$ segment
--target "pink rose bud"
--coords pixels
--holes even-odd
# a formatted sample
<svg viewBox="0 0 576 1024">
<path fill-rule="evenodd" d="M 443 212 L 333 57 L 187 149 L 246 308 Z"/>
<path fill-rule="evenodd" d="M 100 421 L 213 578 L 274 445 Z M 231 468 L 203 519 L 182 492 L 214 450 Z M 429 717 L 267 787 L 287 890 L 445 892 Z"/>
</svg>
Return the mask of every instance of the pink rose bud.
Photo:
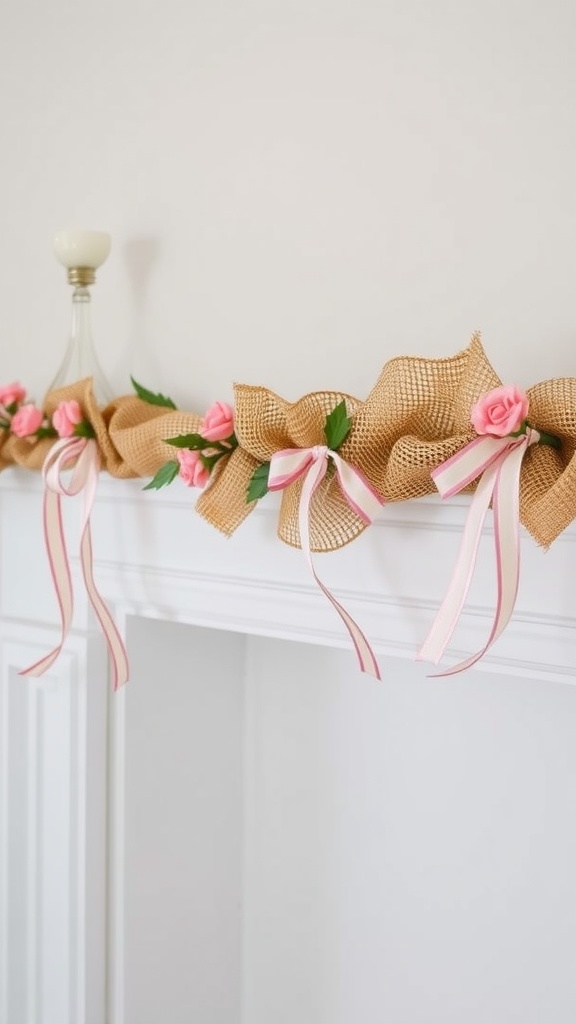
<svg viewBox="0 0 576 1024">
<path fill-rule="evenodd" d="M 11 420 L 10 427 L 12 433 L 21 438 L 27 437 L 36 433 L 43 422 L 44 416 L 43 412 L 32 404 L 27 404 L 20 407 L 13 416 Z"/>
<path fill-rule="evenodd" d="M 524 392 L 513 385 L 498 387 L 483 395 L 474 406 L 471 413 L 471 422 L 478 435 L 486 434 L 497 437 L 503 437 L 520 429 L 528 413 L 529 401 L 527 396 Z"/>
<path fill-rule="evenodd" d="M 177 449 L 177 455 L 180 466 L 179 475 L 186 485 L 190 487 L 194 486 L 203 488 L 209 480 L 210 474 L 210 470 L 203 465 L 200 456 L 200 452 L 186 449 Z"/>
<path fill-rule="evenodd" d="M 84 419 L 79 403 L 73 399 L 60 402 L 53 415 L 52 419 L 54 427 L 61 438 L 66 438 L 74 435 L 75 427 Z"/>
<path fill-rule="evenodd" d="M 227 403 L 217 401 L 208 409 L 204 416 L 200 430 L 201 436 L 207 440 L 212 441 L 220 441 L 228 439 L 234 433 L 233 411 Z"/>
<path fill-rule="evenodd" d="M 26 390 L 16 382 L 6 386 L 0 387 L 0 405 L 7 407 L 16 403 L 20 403 L 26 398 Z"/>
</svg>

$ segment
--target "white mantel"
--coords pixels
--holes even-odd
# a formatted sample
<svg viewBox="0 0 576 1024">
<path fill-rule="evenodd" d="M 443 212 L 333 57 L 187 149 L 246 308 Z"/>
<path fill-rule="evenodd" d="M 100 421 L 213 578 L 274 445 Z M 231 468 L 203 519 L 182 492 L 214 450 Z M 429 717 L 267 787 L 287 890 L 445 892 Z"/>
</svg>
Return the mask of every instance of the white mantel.
<svg viewBox="0 0 576 1024">
<path fill-rule="evenodd" d="M 59 662 L 41 681 L 19 679 L 16 672 L 54 645 L 57 617 L 41 540 L 41 482 L 38 476 L 11 469 L 0 477 L 0 626 L 2 639 L 0 857 L 0 1024 L 157 1024 L 138 1009 L 136 976 L 146 962 L 146 952 L 135 953 L 138 884 L 151 906 L 158 869 L 150 836 L 139 845 L 138 783 L 151 770 L 145 792 L 151 792 L 173 754 L 186 760 L 186 721 L 199 732 L 189 751 L 200 774 L 220 742 L 235 762 L 218 757 L 208 773 L 219 795 L 196 809 L 204 839 L 214 825 L 211 808 L 231 802 L 224 819 L 234 838 L 204 851 L 213 871 L 209 921 L 220 920 L 215 935 L 190 912 L 191 939 L 180 920 L 174 944 L 191 943 L 190 957 L 209 956 L 203 979 L 210 977 L 210 942 L 224 955 L 228 1003 L 206 992 L 189 1018 L 176 1000 L 166 1018 L 172 1024 L 264 1024 L 381 1024 L 369 1002 L 360 1011 L 356 991 L 324 981 L 333 1002 L 322 1001 L 311 981 L 296 1017 L 282 1016 L 256 979 L 279 970 L 259 950 L 275 944 L 263 922 L 276 889 L 267 890 L 264 829 L 282 828 L 268 807 L 261 757 L 276 758 L 288 730 L 297 728 L 288 705 L 291 685 L 277 681 L 311 671 L 297 734 L 315 720 L 320 738 L 308 737 L 313 753 L 338 701 L 356 699 L 370 721 L 379 715 L 403 672 L 409 689 L 430 670 L 411 663 L 442 595 L 455 555 L 469 499 L 441 503 L 435 498 L 385 507 L 378 522 L 345 550 L 315 558 L 319 574 L 356 618 L 378 654 L 384 682 L 379 684 L 360 675 L 340 620 L 311 581 L 301 553 L 282 545 L 275 536 L 277 499 L 269 495 L 229 541 L 193 514 L 194 493 L 177 484 L 160 493 L 143 493 L 141 481 L 121 482 L 102 476 L 93 521 L 96 580 L 127 639 L 136 675 L 125 692 L 111 696 L 106 685 L 105 655 L 85 603 L 75 561 L 76 627 Z M 576 681 L 576 619 L 573 613 L 576 570 L 576 531 L 570 528 L 545 554 L 523 533 L 521 584 L 516 614 L 504 636 L 476 670 L 454 682 L 427 681 L 432 694 L 463 693 L 508 677 L 536 683 Z M 453 659 L 480 648 L 488 634 L 493 610 L 493 563 L 489 523 L 469 605 L 456 635 Z M 194 681 L 202 674 L 222 681 L 222 706 L 209 704 L 205 725 L 198 721 Z M 457 1020 L 465 1005 L 454 998 L 453 1015 L 420 1019 L 417 999 L 405 1018 L 386 1017 L 390 1024 L 421 1024 Z M 201 906 L 190 871 L 182 876 L 179 900 Z M 173 721 L 166 728 L 162 757 L 143 735 L 157 736 L 168 707 Z M 185 634 L 167 625 L 164 634 L 146 620 L 209 628 Z M 468 1015 L 467 1024 L 509 1024 L 512 1018 Z M 176 794 L 183 769 L 166 784 L 181 807 L 192 791 Z M 319 787 L 317 812 L 322 817 L 329 791 Z M 196 851 L 193 829 L 179 840 Z M 280 688 L 273 704 L 266 675 Z M 171 897 L 163 895 L 155 912 L 161 916 Z M 348 841 L 343 835 L 328 848 L 342 850 Z M 265 753 L 275 727 L 280 731 L 271 751 Z M 320 948 L 320 961 L 340 956 Z M 66 513 L 74 534 L 76 508 Z M 281 772 L 275 780 L 282 791 L 287 779 Z M 266 779 L 274 778 L 274 763 L 269 760 Z M 215 894 L 229 893 L 220 909 Z M 170 836 L 175 814 L 163 824 Z M 294 649 L 285 641 L 316 646 Z M 315 816 L 304 819 L 315 834 Z M 325 840 L 316 836 L 315 857 Z M 183 983 L 181 970 L 170 991 Z M 206 698 L 215 701 L 216 683 Z M 286 875 L 283 887 L 297 883 Z"/>
</svg>

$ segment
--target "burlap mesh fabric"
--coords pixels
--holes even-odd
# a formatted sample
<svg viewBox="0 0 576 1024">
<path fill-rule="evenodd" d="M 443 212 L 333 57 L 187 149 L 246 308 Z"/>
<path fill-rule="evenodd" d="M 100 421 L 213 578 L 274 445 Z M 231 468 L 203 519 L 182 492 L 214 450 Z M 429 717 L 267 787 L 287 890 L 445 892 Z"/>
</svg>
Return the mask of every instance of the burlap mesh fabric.
<svg viewBox="0 0 576 1024">
<path fill-rule="evenodd" d="M 304 448 L 325 443 L 324 430 L 326 417 L 343 398 L 353 426 L 338 454 L 362 471 L 377 491 L 389 500 L 405 500 L 435 491 L 429 470 L 454 453 L 474 436 L 470 422 L 470 408 L 481 394 L 500 383 L 484 353 L 479 337 L 475 335 L 467 349 L 452 358 L 434 360 L 400 357 L 387 363 L 365 403 L 343 393 L 319 392 L 305 396 L 292 404 L 265 388 L 243 385 L 235 386 L 235 429 L 242 449 L 258 463 L 267 462 L 274 453 L 285 448 Z M 312 499 L 310 511 L 311 548 L 315 551 L 331 551 L 350 543 L 366 526 L 348 505 L 333 471 L 328 472 Z M 301 479 L 283 490 L 277 535 L 289 545 L 300 546 L 298 512 L 302 483 Z M 245 494 L 253 468 L 247 462 L 243 478 L 238 480 L 237 502 L 221 506 L 221 523 L 238 514 L 236 509 Z"/>
<path fill-rule="evenodd" d="M 430 471 L 454 454 L 475 436 L 470 420 L 472 407 L 481 395 L 502 384 L 484 354 L 479 335 L 474 335 L 468 348 L 452 358 L 441 360 L 416 359 L 399 357 L 385 366 L 375 387 L 355 418 L 355 431 L 362 424 L 368 435 L 377 438 L 369 460 L 360 467 L 389 501 L 405 500 L 436 492 Z M 547 546 L 576 518 L 576 378 L 566 378 L 547 381 L 528 389 L 530 425 L 560 438 L 560 451 L 546 445 L 531 446 L 522 463 L 520 495 L 520 521 L 540 545 Z M 379 476 L 376 453 L 379 447 L 388 454 L 383 478 Z M 384 416 L 378 412 L 386 405 Z"/>
<path fill-rule="evenodd" d="M 108 406 L 103 415 L 108 424 L 109 436 L 115 452 L 115 460 L 109 460 L 106 467 L 114 476 L 152 476 L 167 462 L 176 457 L 176 450 L 165 443 L 165 439 L 183 434 L 201 432 L 202 417 L 195 414 L 172 410 L 147 404 L 135 396 L 127 396 Z M 219 461 L 214 468 L 208 485 L 197 500 L 196 509 L 207 521 L 227 535 L 231 535 L 252 510 L 254 503 L 246 504 L 246 486 L 259 461 L 238 447 L 230 456 Z M 221 512 L 226 508 L 226 516 Z"/>
<path fill-rule="evenodd" d="M 307 395 L 292 404 L 265 388 L 246 385 L 235 385 L 235 428 L 240 446 L 256 460 L 256 464 L 268 461 L 274 453 L 287 448 L 304 448 L 325 444 L 324 428 L 327 416 L 344 398 L 348 414 L 352 416 L 360 404 L 358 400 L 346 394 L 333 392 L 318 392 Z M 310 536 L 312 550 L 327 551 L 341 547 L 356 537 L 364 529 L 364 524 L 348 505 L 342 494 L 335 475 L 330 469 L 312 498 L 310 509 Z M 298 480 L 282 492 L 278 534 L 283 541 L 294 546 L 300 546 L 298 511 L 302 480 Z M 343 457 L 353 460 L 342 448 Z M 250 478 L 251 472 L 245 482 L 244 495 Z"/>
<path fill-rule="evenodd" d="M 529 420 L 532 426 L 558 437 L 561 443 L 560 451 L 545 445 L 534 445 L 528 451 L 523 461 L 520 492 L 520 516 L 522 523 L 540 545 L 548 547 L 572 521 L 576 516 L 576 378 L 565 378 L 545 381 L 527 390 L 529 405 Z"/>
<path fill-rule="evenodd" d="M 107 457 L 105 468 L 115 477 L 152 476 L 167 462 L 176 458 L 176 449 L 167 445 L 165 439 L 184 434 L 197 433 L 201 423 L 201 417 L 193 413 L 182 412 L 148 404 L 135 396 L 125 396 L 112 403 L 102 413 L 107 427 L 111 451 Z"/>
<path fill-rule="evenodd" d="M 3 430 L 0 451 L 0 471 L 12 465 L 21 466 L 31 470 L 41 471 L 45 458 L 54 442 L 50 439 L 18 438 Z"/>
<path fill-rule="evenodd" d="M 376 488 L 389 501 L 407 500 L 435 492 L 436 488 L 430 475 L 431 469 L 449 458 L 475 436 L 470 420 L 470 411 L 480 395 L 500 385 L 500 381 L 486 357 L 480 339 L 476 333 L 466 349 L 452 357 L 440 359 L 396 357 L 385 365 L 376 384 L 354 419 L 354 435 L 361 434 L 363 439 L 360 467 Z M 344 445 L 341 452 L 346 458 Z"/>
<path fill-rule="evenodd" d="M 60 402 L 75 399 L 79 402 L 84 417 L 93 426 L 101 455 L 103 468 L 107 468 L 105 453 L 113 451 L 104 420 L 92 393 L 91 380 L 86 379 L 70 385 L 50 391 L 44 399 L 43 408 L 47 415 L 51 416 Z M 1 449 L 0 456 L 6 465 L 11 464 L 19 465 L 32 470 L 40 470 L 47 454 L 56 439 L 49 438 L 39 439 L 31 438 L 18 438 L 10 434 Z"/>
<path fill-rule="evenodd" d="M 171 458 L 175 458 L 175 451 L 163 442 L 165 438 L 198 431 L 201 421 L 199 416 L 145 403 L 136 396 L 120 397 L 101 410 L 93 396 L 90 378 L 49 392 L 43 404 L 44 411 L 51 416 L 60 402 L 74 399 L 79 402 L 84 417 L 93 427 L 101 458 L 101 467 L 116 478 L 131 478 L 152 475 Z M 54 439 L 17 438 L 13 435 L 3 436 L 0 451 L 0 468 L 14 463 L 36 471 L 41 468 Z"/>
<path fill-rule="evenodd" d="M 365 402 L 339 392 L 316 392 L 292 404 L 262 386 L 235 385 L 235 429 L 240 447 L 216 465 L 210 483 L 197 500 L 196 511 L 223 533 L 230 536 L 256 505 L 246 501 L 247 488 L 255 468 L 280 450 L 325 444 L 324 429 L 326 417 L 343 398 L 353 426 L 339 452 L 343 459 L 360 469 L 386 501 L 403 501 L 436 492 L 430 471 L 454 454 L 475 436 L 470 420 L 471 409 L 480 396 L 501 384 L 485 355 L 479 336 L 475 334 L 467 348 L 453 357 L 441 359 L 398 357 L 387 363 Z M 522 464 L 520 501 L 521 521 L 539 544 L 547 547 L 576 516 L 576 377 L 546 381 L 528 390 L 530 424 L 561 439 L 560 451 L 541 444 L 530 447 Z M 60 401 L 75 398 L 94 429 L 104 470 L 119 478 L 151 476 L 176 454 L 164 441 L 168 437 L 201 431 L 201 416 L 147 404 L 135 396 L 120 397 L 100 411 L 92 394 L 90 379 L 50 392 L 43 406 L 50 416 Z M 316 551 L 330 551 L 348 544 L 366 527 L 348 505 L 331 468 L 311 501 L 310 522 L 311 547 Z M 13 464 L 39 471 L 54 439 L 20 439 L 3 430 L 0 434 L 0 469 Z M 288 545 L 299 546 L 298 512 L 302 483 L 300 479 L 282 492 L 278 534 Z"/>
<path fill-rule="evenodd" d="M 216 463 L 209 484 L 199 497 L 195 507 L 197 512 L 208 522 L 227 536 L 231 536 L 253 509 L 256 503 L 246 501 L 246 494 L 249 481 L 260 462 L 239 446 L 229 456 Z"/>
</svg>

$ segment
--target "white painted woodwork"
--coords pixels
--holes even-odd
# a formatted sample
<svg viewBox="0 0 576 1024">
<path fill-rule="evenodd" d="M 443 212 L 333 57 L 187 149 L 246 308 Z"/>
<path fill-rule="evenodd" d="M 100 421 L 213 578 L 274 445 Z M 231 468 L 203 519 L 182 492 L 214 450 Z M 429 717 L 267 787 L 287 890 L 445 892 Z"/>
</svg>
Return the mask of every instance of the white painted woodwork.
<svg viewBox="0 0 576 1024">
<path fill-rule="evenodd" d="M 108 694 L 105 654 L 79 584 L 74 545 L 75 628 L 60 659 L 42 680 L 25 680 L 16 673 L 55 644 L 57 617 L 41 536 L 40 477 L 12 470 L 0 477 L 0 738 L 0 1024 L 326 1024 L 543 1024 L 571 1024 L 576 1008 L 572 955 L 576 944 L 576 823 L 576 700 L 575 681 L 576 641 L 573 595 L 576 564 L 575 530 L 568 530 L 546 554 L 523 534 L 521 587 L 514 621 L 477 672 L 438 681 L 414 657 L 450 575 L 468 500 L 414 502 L 385 508 L 375 526 L 341 552 L 317 557 L 317 569 L 365 629 L 381 659 L 382 684 L 360 675 L 339 619 L 312 583 L 300 554 L 275 539 L 276 499 L 268 497 L 229 541 L 192 513 L 193 493 L 177 485 L 159 494 L 143 494 L 141 481 L 121 482 L 102 476 L 93 521 L 96 578 L 127 639 L 132 681 L 120 694 Z M 492 534 L 488 523 L 470 603 L 454 641 L 453 659 L 480 647 L 489 630 L 493 605 Z M 72 539 L 76 533 L 75 503 L 65 510 Z"/>
</svg>

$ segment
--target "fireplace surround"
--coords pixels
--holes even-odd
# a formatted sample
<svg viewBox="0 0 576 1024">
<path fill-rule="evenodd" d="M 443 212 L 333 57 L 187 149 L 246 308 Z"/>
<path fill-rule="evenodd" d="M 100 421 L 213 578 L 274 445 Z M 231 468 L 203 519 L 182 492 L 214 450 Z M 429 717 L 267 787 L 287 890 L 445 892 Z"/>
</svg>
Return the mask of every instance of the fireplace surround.
<svg viewBox="0 0 576 1024">
<path fill-rule="evenodd" d="M 406 824 L 402 801 L 419 787 L 406 779 L 398 723 L 413 754 L 459 707 L 479 758 L 482 746 L 467 699 L 494 729 L 499 707 L 516 724 L 529 704 L 555 708 L 567 730 L 574 716 L 560 683 L 574 683 L 576 659 L 573 600 L 576 531 L 572 527 L 545 553 L 523 531 L 521 583 L 516 612 L 505 634 L 474 671 L 448 681 L 428 679 L 433 669 L 413 661 L 447 584 L 470 499 L 428 499 L 384 507 L 378 521 L 349 547 L 317 558 L 318 571 L 369 637 L 381 664 L 382 683 L 361 675 L 339 619 L 311 580 L 301 552 L 285 547 L 274 536 L 278 499 L 269 494 L 231 540 L 225 539 L 192 512 L 193 493 L 180 487 L 144 496 L 141 481 L 120 482 L 102 475 L 92 521 L 96 580 L 127 640 L 133 678 L 123 692 L 109 693 L 105 650 L 90 615 L 74 557 L 75 627 L 59 660 L 41 680 L 22 679 L 17 673 L 57 641 L 57 609 L 43 549 L 40 476 L 12 469 L 0 478 L 0 626 L 2 638 L 0 856 L 0 1024 L 179 1024 L 192 1019 L 208 1024 L 361 1024 L 422 1024 L 436 982 L 423 969 L 399 1010 L 407 959 L 419 960 L 418 940 L 438 933 L 433 902 L 416 880 L 426 872 L 398 837 L 419 836 L 427 811 Z M 446 664 L 480 648 L 489 631 L 495 601 L 491 523 L 485 529 L 473 588 Z M 473 1015 L 457 982 L 432 1020 L 508 1023 L 513 1017 Z M 415 949 L 399 958 L 406 935 L 385 931 L 406 918 L 400 902 L 371 858 L 382 852 L 381 871 L 413 898 L 407 910 Z M 436 964 L 436 980 L 458 954 L 459 913 L 450 905 L 446 958 Z M 554 945 L 543 968 L 568 1000 L 572 986 Z M 481 934 L 480 949 L 496 924 L 478 906 L 459 909 Z M 494 1006 L 515 1006 L 516 979 L 508 974 Z M 442 899 L 463 900 L 465 876 L 454 887 L 440 870 Z M 502 862 L 511 865 L 518 838 L 531 819 L 528 806 Z M 520 764 L 533 765 L 531 743 L 516 736 Z M 537 1021 L 538 1001 L 528 984 L 525 1022 Z M 568 850 L 576 840 L 556 821 L 548 826 Z M 79 511 L 73 501 L 66 509 L 67 529 L 74 538 Z M 506 734 L 490 733 L 502 771 Z M 552 871 L 552 852 L 544 850 L 533 871 Z M 479 850 L 472 812 L 469 822 L 472 864 Z M 511 885 L 519 928 L 523 934 L 521 894 Z M 543 745 L 554 759 L 552 718 Z M 524 967 L 543 954 L 528 943 Z M 427 837 L 440 861 L 441 852 L 428 820 Z M 440 746 L 428 770 L 434 776 L 443 755 Z M 396 979 L 379 987 L 388 962 Z M 544 922 L 550 901 L 533 910 Z M 482 903 L 480 882 L 469 900 Z M 422 708 L 430 709 L 429 729 L 422 720 Z M 506 778 L 518 797 L 523 785 Z M 446 845 L 454 826 L 443 823 Z M 361 854 L 354 836 L 365 839 Z"/>
</svg>

